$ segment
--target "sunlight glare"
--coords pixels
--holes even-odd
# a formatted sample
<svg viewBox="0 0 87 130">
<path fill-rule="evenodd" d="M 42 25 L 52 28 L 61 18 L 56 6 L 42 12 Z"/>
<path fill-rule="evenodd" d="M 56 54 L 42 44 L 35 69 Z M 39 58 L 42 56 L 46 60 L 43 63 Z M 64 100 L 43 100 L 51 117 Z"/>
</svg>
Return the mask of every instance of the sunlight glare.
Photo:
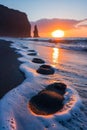
<svg viewBox="0 0 87 130">
<path fill-rule="evenodd" d="M 53 61 L 54 63 L 58 63 L 59 51 L 59 49 L 57 48 L 53 48 Z"/>
<path fill-rule="evenodd" d="M 64 37 L 64 31 L 62 30 L 56 30 L 52 32 L 52 37 L 58 38 L 59 37 Z"/>
</svg>

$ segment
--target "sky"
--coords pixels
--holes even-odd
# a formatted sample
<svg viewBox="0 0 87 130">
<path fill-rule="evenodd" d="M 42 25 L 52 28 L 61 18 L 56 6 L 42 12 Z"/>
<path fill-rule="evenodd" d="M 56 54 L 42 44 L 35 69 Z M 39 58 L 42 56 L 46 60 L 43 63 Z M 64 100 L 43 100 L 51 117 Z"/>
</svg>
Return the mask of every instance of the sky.
<svg viewBox="0 0 87 130">
<path fill-rule="evenodd" d="M 30 21 L 35 21 L 42 18 L 60 18 L 79 19 L 79 20 L 87 18 L 87 0 L 0 0 L 0 4 L 6 5 L 7 6 L 11 8 L 17 9 L 27 13 L 28 17 L 29 17 Z"/>
<path fill-rule="evenodd" d="M 51 19 L 51 20 L 55 18 L 60 19 L 63 21 L 64 18 L 64 20 L 66 19 L 68 23 L 68 20 L 75 20 L 76 22 L 76 24 L 75 25 L 71 25 L 77 28 L 77 23 L 79 27 L 81 27 L 81 30 L 79 31 L 84 31 L 84 35 L 83 33 L 82 36 L 85 36 L 86 30 L 84 29 L 87 24 L 87 0 L 0 0 L 0 4 L 4 5 L 10 8 L 16 9 L 26 13 L 28 17 L 29 21 L 37 21 L 41 19 Z M 81 25 L 82 21 L 83 23 L 83 25 L 85 20 L 85 25 L 83 29 Z M 75 29 L 74 27 L 72 31 L 74 32 L 74 28 Z M 71 35 L 73 34 L 70 31 Z M 57 29 L 59 28 L 57 25 Z M 50 20 L 49 24 L 51 22 Z M 75 31 L 78 32 L 78 30 Z M 41 25 L 40 28 L 41 30 Z M 54 30 L 53 28 L 52 30 Z M 48 29 L 47 31 L 49 31 Z M 45 33 L 44 31 L 43 33 Z M 72 21 L 71 22 L 72 24 Z M 43 29 L 42 30 L 43 32 Z M 40 32 L 41 34 L 41 31 Z M 80 35 L 81 37 L 81 34 Z"/>
</svg>

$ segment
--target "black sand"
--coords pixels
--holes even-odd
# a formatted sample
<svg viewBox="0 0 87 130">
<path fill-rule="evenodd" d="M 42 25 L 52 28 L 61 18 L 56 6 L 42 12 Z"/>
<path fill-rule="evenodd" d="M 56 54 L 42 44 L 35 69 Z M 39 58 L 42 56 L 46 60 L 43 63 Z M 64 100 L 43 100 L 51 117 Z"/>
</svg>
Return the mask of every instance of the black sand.
<svg viewBox="0 0 87 130">
<path fill-rule="evenodd" d="M 0 98 L 1 98 L 10 90 L 14 88 L 18 85 L 21 84 L 24 79 L 24 75 L 22 73 L 19 69 L 20 62 L 16 59 L 19 57 L 20 57 L 20 55 L 16 53 L 14 49 L 12 48 L 10 48 L 11 41 L 10 43 L 10 41 L 0 40 Z"/>
</svg>

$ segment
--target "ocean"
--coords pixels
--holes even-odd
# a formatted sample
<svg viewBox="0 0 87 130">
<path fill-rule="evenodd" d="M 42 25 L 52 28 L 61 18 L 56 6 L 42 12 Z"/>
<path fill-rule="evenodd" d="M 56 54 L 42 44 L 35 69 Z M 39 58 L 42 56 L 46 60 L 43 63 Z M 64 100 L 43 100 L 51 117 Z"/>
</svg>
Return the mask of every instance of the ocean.
<svg viewBox="0 0 87 130">
<path fill-rule="evenodd" d="M 5 38 L 5 40 L 9 40 L 14 42 L 11 44 L 11 48 L 15 48 L 16 49 L 14 50 L 22 56 L 17 59 L 21 61 L 20 70 L 24 73 L 26 78 L 23 83 L 22 83 L 12 90 L 7 93 L 1 100 L 0 102 L 1 108 L 1 114 L 0 119 L 2 123 L 0 127 L 0 130 L 29 130 L 27 129 L 36 130 L 86 130 L 87 128 L 87 39 L 85 38 L 72 38 L 60 40 L 56 42 L 55 42 L 54 38 L 53 40 L 42 38 L 35 39 L 25 38 Z M 30 109 L 28 104 L 30 99 L 43 89 L 47 87 L 45 86 L 56 82 L 61 82 L 66 84 L 67 86 L 66 92 L 64 96 L 64 105 L 63 109 L 53 114 L 48 116 L 38 115 L 34 114 Z M 45 64 L 49 65 L 53 67 L 55 71 L 55 73 L 51 75 L 43 75 L 36 72 L 36 71 L 40 66 L 42 64 L 33 63 L 32 60 L 34 58 L 39 58 L 44 60 Z M 30 53 L 34 53 L 33 55 L 29 55 Z"/>
</svg>

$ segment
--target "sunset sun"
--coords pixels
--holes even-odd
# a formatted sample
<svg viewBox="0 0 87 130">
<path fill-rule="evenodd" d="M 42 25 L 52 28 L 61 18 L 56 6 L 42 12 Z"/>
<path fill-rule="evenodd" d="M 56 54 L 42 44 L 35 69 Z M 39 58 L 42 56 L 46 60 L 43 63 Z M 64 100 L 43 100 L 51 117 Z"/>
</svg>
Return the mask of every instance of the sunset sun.
<svg viewBox="0 0 87 130">
<path fill-rule="evenodd" d="M 62 30 L 56 30 L 52 32 L 52 37 L 59 38 L 57 37 L 61 38 L 59 37 L 64 37 L 64 31 Z"/>
</svg>

